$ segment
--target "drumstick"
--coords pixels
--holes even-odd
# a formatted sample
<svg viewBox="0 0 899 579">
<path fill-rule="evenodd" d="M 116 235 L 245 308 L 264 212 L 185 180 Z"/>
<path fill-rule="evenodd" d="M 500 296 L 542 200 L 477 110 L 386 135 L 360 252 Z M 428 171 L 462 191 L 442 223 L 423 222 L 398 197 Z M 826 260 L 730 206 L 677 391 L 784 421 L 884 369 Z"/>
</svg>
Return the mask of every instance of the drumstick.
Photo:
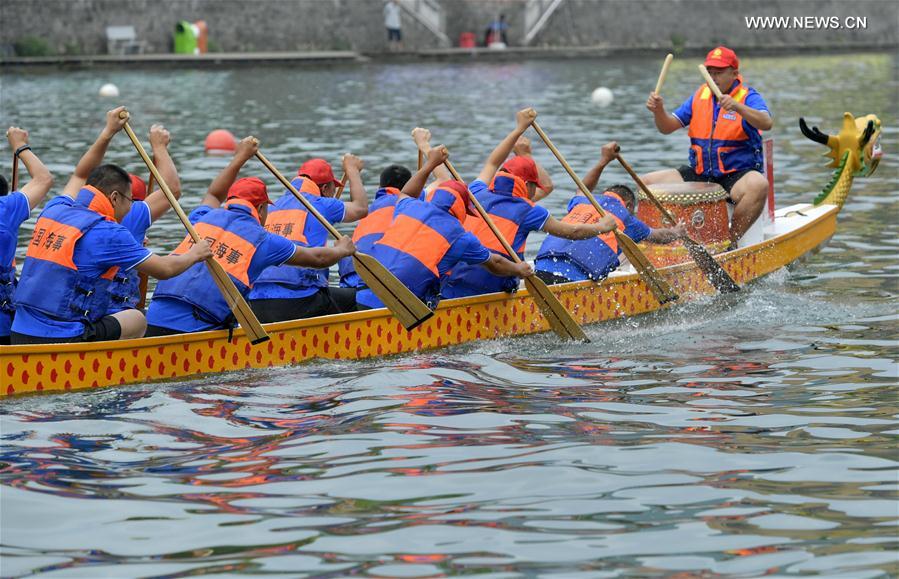
<svg viewBox="0 0 899 579">
<path fill-rule="evenodd" d="M 698 67 L 700 72 L 711 90 L 715 94 L 716 98 L 720 100 L 723 96 L 722 93 L 710 75 L 705 65 L 701 64 Z"/>
<path fill-rule="evenodd" d="M 658 96 L 664 83 L 667 75 L 668 69 L 674 57 L 670 52 L 666 57 L 664 61 L 663 65 L 658 78 L 657 84 L 654 91 Z"/>
</svg>

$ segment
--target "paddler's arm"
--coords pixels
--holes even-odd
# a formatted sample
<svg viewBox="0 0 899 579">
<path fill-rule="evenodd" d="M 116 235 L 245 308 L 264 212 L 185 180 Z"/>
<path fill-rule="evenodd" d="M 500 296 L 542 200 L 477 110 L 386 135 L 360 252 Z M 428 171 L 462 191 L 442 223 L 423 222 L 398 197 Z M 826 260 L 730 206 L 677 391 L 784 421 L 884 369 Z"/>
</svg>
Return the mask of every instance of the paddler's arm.
<svg viewBox="0 0 899 579">
<path fill-rule="evenodd" d="M 119 117 L 119 113 L 124 110 L 124 105 L 106 112 L 106 124 L 97 139 L 79 161 L 73 174 L 68 181 L 62 193 L 74 199 L 79 191 L 83 188 L 91 172 L 101 164 L 112 139 L 124 126 L 128 119 Z"/>
<path fill-rule="evenodd" d="M 402 188 L 401 193 L 410 197 L 417 198 L 425 187 L 428 177 L 435 168 L 442 165 L 448 158 L 448 152 L 445 146 L 440 145 L 431 149 L 428 153 L 427 158 L 421 169 L 416 172 Z"/>
<path fill-rule="evenodd" d="M 686 226 L 680 221 L 676 226 L 667 228 L 653 228 L 647 238 L 646 236 L 646 241 L 657 244 L 666 244 L 671 243 L 686 236 L 687 234 Z"/>
<path fill-rule="evenodd" d="M 313 268 L 325 268 L 335 264 L 344 257 L 350 256 L 354 254 L 356 250 L 351 238 L 347 236 L 342 236 L 333 246 L 312 248 L 298 247 L 295 250 L 293 256 L 284 264 L 293 266 Z"/>
<path fill-rule="evenodd" d="M 516 128 L 505 137 L 490 154 L 477 179 L 489 184 L 499 169 L 506 160 L 520 136 L 522 135 L 536 118 L 538 113 L 532 108 L 527 108 L 520 111 L 516 114 Z"/>
<path fill-rule="evenodd" d="M 361 177 L 361 171 L 364 166 L 364 162 L 357 156 L 350 154 L 345 154 L 342 161 L 344 171 L 347 177 L 350 193 L 350 201 L 344 203 L 344 223 L 357 221 L 368 215 L 368 200 Z"/>
<path fill-rule="evenodd" d="M 554 189 L 554 184 L 549 174 L 542 165 L 535 161 L 535 165 L 538 173 L 538 179 L 537 190 L 532 200 L 536 202 L 548 196 Z M 533 159 L 530 139 L 522 134 L 513 147 L 513 153 L 518 156 L 524 156 Z"/>
<path fill-rule="evenodd" d="M 259 146 L 259 141 L 250 135 L 240 141 L 230 162 L 216 177 L 210 185 L 201 203 L 212 208 L 218 208 L 226 201 L 228 190 L 233 184 L 246 161 L 255 156 Z"/>
<path fill-rule="evenodd" d="M 22 162 L 31 177 L 28 183 L 18 189 L 28 198 L 29 208 L 33 209 L 42 203 L 53 184 L 53 178 L 51 174 L 33 151 L 29 148 L 21 152 L 18 157 Z M 28 132 L 17 127 L 9 127 L 6 133 L 11 149 L 15 152 L 20 148 L 28 145 Z"/>
<path fill-rule="evenodd" d="M 415 127 L 412 132 L 412 137 L 418 149 L 427 157 L 431 149 L 430 138 L 431 140 L 431 134 L 429 130 L 421 127 Z M 433 174 L 435 179 L 438 183 L 453 179 L 452 175 L 446 167 L 441 164 L 434 169 Z"/>
<path fill-rule="evenodd" d="M 206 240 L 194 245 L 184 254 L 163 256 L 153 254 L 135 268 L 139 273 L 143 273 L 160 280 L 170 279 L 182 273 L 195 264 L 212 257 L 212 253 Z"/>
<path fill-rule="evenodd" d="M 669 134 L 683 127 L 680 120 L 674 115 L 669 113 L 665 110 L 663 98 L 655 92 L 651 92 L 647 101 L 646 106 L 653 114 L 656 127 L 663 134 Z"/>
<path fill-rule="evenodd" d="M 489 259 L 481 264 L 484 267 L 491 273 L 496 276 L 505 277 L 515 276 L 520 277 L 526 277 L 534 273 L 532 266 L 527 262 L 523 261 L 515 263 L 500 255 L 492 252 Z"/>
<path fill-rule="evenodd" d="M 588 239 L 613 230 L 616 228 L 617 224 L 613 217 L 608 212 L 600 220 L 592 224 L 581 223 L 575 224 L 562 222 L 550 216 L 544 225 L 543 230 L 548 234 L 567 239 L 576 240 Z"/>
<path fill-rule="evenodd" d="M 596 165 L 589 170 L 583 180 L 585 187 L 591 192 L 593 192 L 599 181 L 601 175 L 605 167 L 615 159 L 616 152 L 620 149 L 616 141 L 612 141 L 602 146 L 600 152 L 600 157 Z"/>
<path fill-rule="evenodd" d="M 150 127 L 149 137 L 155 163 L 161 176 L 176 199 L 181 197 L 181 185 L 177 170 L 167 148 L 170 141 L 170 134 L 161 124 L 155 124 Z M 148 191 L 145 201 L 149 207 L 152 221 L 158 220 L 171 206 L 162 190 L 158 188 L 154 191 Z"/>
</svg>

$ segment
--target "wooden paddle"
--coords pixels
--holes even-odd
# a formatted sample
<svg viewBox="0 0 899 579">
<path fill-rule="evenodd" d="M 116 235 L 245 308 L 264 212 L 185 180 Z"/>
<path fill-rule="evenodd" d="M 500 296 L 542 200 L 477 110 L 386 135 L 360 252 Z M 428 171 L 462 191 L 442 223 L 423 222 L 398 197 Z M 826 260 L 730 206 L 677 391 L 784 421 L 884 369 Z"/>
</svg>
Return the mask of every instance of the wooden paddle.
<svg viewBox="0 0 899 579">
<path fill-rule="evenodd" d="M 720 90 L 708 71 L 704 64 L 699 64 L 698 68 L 701 74 L 709 87 L 718 100 L 720 101 L 723 96 L 722 92 Z"/>
<path fill-rule="evenodd" d="M 16 191 L 18 183 L 18 166 L 19 160 L 18 156 L 13 153 L 12 169 L 10 191 Z"/>
<path fill-rule="evenodd" d="M 633 240 L 621 231 L 615 229 L 614 234 L 623 252 L 635 268 L 661 305 L 678 299 L 678 295 L 649 261 Z M 601 217 L 605 215 L 605 211 L 601 207 L 592 194 L 586 187 L 545 133 L 535 120 L 532 126 L 566 171 L 576 184 L 579 190 L 591 203 Z"/>
<path fill-rule="evenodd" d="M 139 273 L 139 290 L 138 290 L 140 298 L 136 309 L 143 310 L 146 305 L 146 299 L 148 288 L 148 284 L 149 276 L 144 273 Z M 153 186 L 153 175 L 150 173 L 147 184 L 146 197 L 149 197 L 152 192 Z M 143 243 L 142 239 L 139 243 Z"/>
<path fill-rule="evenodd" d="M 356 271 L 366 284 L 394 315 L 406 329 L 410 331 L 431 317 L 434 313 L 426 305 L 386 268 L 371 256 L 357 251 L 353 256 Z M 262 163 L 305 207 L 335 239 L 339 239 L 341 235 L 292 184 L 260 151 L 255 154 Z"/>
<path fill-rule="evenodd" d="M 423 165 L 424 161 L 424 155 L 423 153 L 419 148 L 418 153 L 418 170 L 420 171 Z"/>
<path fill-rule="evenodd" d="M 523 279 L 530 294 L 549 323 L 551 328 L 556 334 L 564 339 L 568 339 L 591 342 L 583 330 L 544 282 L 533 273 Z M 473 194 L 469 193 L 469 197 L 477 211 L 499 241 L 512 261 L 518 264 L 522 261 L 496 226 L 490 216 Z M 464 182 L 450 161 L 448 160 L 443 163 L 457 181 Z"/>
<path fill-rule="evenodd" d="M 740 291 L 740 288 L 718 262 L 713 258 L 702 244 L 688 237 L 684 237 L 683 242 L 692 258 L 703 272 L 710 283 L 721 293 L 731 293 Z M 677 222 L 673 215 L 664 207 L 626 161 L 616 151 L 616 158 L 625 170 L 662 215 L 671 225 L 675 225 Z"/>
<path fill-rule="evenodd" d="M 669 67 L 674 58 L 673 54 L 669 53 L 666 57 L 659 75 L 657 83 L 654 91 L 656 95 L 660 94 L 661 89 L 665 81 Z"/>
<path fill-rule="evenodd" d="M 212 277 L 238 322 L 254 345 L 269 340 L 270 338 L 229 276 L 218 262 L 213 258 L 209 258 L 205 262 Z M 164 193 L 176 214 L 195 243 L 201 243 L 201 239 L 156 167 L 147 154 L 131 127 L 126 120 L 124 128 L 138 153 Z M 129 115 L 127 111 L 122 111 L 119 118 L 128 119 Z"/>
<path fill-rule="evenodd" d="M 345 172 L 340 179 L 340 183 L 337 187 L 335 191 L 334 198 L 337 199 L 341 198 L 342 193 L 345 188 L 348 178 Z"/>
</svg>

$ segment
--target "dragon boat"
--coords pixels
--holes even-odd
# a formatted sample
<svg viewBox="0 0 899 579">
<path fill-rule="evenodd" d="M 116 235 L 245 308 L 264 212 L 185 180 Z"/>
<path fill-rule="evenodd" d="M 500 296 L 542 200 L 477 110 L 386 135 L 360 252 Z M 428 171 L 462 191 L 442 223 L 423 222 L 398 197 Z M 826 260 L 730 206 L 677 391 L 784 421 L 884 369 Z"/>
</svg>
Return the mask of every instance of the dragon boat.
<svg viewBox="0 0 899 579">
<path fill-rule="evenodd" d="M 359 359 L 412 352 L 480 340 L 544 332 L 549 327 L 531 296 L 523 289 L 513 294 L 495 293 L 475 297 L 443 300 L 430 321 L 408 332 L 386 309 L 341 314 L 265 325 L 271 340 L 253 347 L 239 328 L 230 336 L 226 330 L 108 342 L 0 347 L 3 396 L 42 392 L 70 391 L 124 384 L 191 378 L 203 374 L 288 365 L 314 359 Z M 717 255 L 716 259 L 737 283 L 743 285 L 777 270 L 820 248 L 835 234 L 838 215 L 856 177 L 869 176 L 880 161 L 880 121 L 874 114 L 858 119 L 845 112 L 840 132 L 828 136 L 800 121 L 803 135 L 828 147 L 834 176 L 813 202 L 793 205 L 773 212 L 773 220 L 764 225 L 756 239 L 740 248 Z M 651 312 L 673 304 L 660 305 L 638 274 L 624 265 L 600 283 L 578 282 L 551 286 L 557 297 L 579 323 L 588 324 Z M 682 253 L 679 263 L 670 264 L 672 252 L 658 258 L 659 269 L 684 302 L 715 291 L 697 265 Z M 691 226 L 698 226 L 695 211 Z"/>
</svg>

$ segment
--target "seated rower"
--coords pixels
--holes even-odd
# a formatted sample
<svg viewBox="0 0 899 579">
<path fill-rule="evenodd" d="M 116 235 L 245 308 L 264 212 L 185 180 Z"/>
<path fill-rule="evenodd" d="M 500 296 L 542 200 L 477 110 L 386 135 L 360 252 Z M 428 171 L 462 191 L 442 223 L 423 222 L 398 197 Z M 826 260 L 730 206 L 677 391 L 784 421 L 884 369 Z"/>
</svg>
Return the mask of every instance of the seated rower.
<svg viewBox="0 0 899 579">
<path fill-rule="evenodd" d="M 130 173 L 133 203 L 130 210 L 122 221 L 122 225 L 129 230 L 136 241 L 142 245 L 146 245 L 146 234 L 151 225 L 164 215 L 172 207 L 161 188 L 148 193 L 146 183 L 138 176 Z M 169 132 L 161 125 L 155 124 L 150 127 L 149 137 L 154 162 L 166 184 L 176 199 L 180 198 L 181 189 L 179 176 L 167 148 L 170 141 Z M 109 315 L 127 309 L 136 308 L 142 299 L 140 287 L 140 277 L 134 269 L 128 272 L 119 272 L 113 280 L 109 290 L 111 295 Z"/>
<path fill-rule="evenodd" d="M 522 134 L 536 117 L 534 109 L 524 109 L 517 114 L 517 126 L 490 154 L 478 178 L 470 184 L 470 192 L 476 196 L 497 227 L 518 255 L 523 260 L 527 237 L 533 231 L 541 230 L 559 238 L 574 240 L 590 239 L 614 229 L 615 221 L 610 217 L 587 223 L 559 221 L 550 216 L 548 210 L 533 201 L 539 178 L 536 163 L 528 156 L 517 156 L 506 162 L 506 158 Z M 444 298 L 462 297 L 502 291 L 513 292 L 518 289 L 520 280 L 515 276 L 498 276 L 480 267 L 460 263 L 447 278 L 441 291 Z M 504 248 L 486 222 L 477 215 L 465 220 L 465 229 L 475 235 L 479 241 L 493 253 L 506 256 Z"/>
<path fill-rule="evenodd" d="M 133 308 L 109 315 L 109 285 L 117 272 L 134 269 L 160 279 L 169 279 L 212 255 L 206 243 L 199 244 L 183 255 L 157 256 L 138 243 L 127 229 L 120 224 L 131 207 L 131 181 L 127 172 L 115 165 L 95 165 L 103 157 L 110 141 L 126 121 L 118 117 L 124 106 L 107 112 L 106 126 L 98 139 L 81 160 L 61 195 L 50 201 L 38 218 L 15 295 L 16 312 L 12 327 L 11 342 L 17 344 L 100 341 L 142 337 L 146 326 L 144 315 Z M 86 177 L 82 173 L 85 167 L 94 167 Z"/>
<path fill-rule="evenodd" d="M 5 132 L 11 148 L 17 158 L 22 161 L 31 178 L 27 184 L 16 190 L 9 192 L 10 184 L 0 175 L 0 345 L 10 345 L 10 330 L 14 313 L 13 295 L 17 284 L 15 258 L 19 229 L 22 223 L 29 218 L 31 211 L 43 202 L 53 183 L 51 174 L 31 149 L 28 143 L 28 132 L 16 127 L 11 127 Z"/>
<path fill-rule="evenodd" d="M 440 284 L 451 269 L 464 263 L 480 265 L 498 276 L 525 276 L 532 273 L 532 267 L 524 262 L 516 264 L 484 247 L 477 238 L 462 227 L 471 212 L 468 189 L 460 181 L 446 181 L 427 194 L 426 202 L 412 197 L 421 191 L 430 173 L 444 162 L 448 156 L 446 148 L 441 146 L 430 150 L 425 165 L 407 183 L 401 191 L 402 195 L 394 208 L 394 218 L 382 237 L 372 247 L 371 255 L 387 268 L 429 307 L 436 308 L 440 298 Z M 359 309 L 367 309 L 385 307 L 371 289 L 364 289 L 355 294 Z"/>
<path fill-rule="evenodd" d="M 196 227 L 198 234 L 210 243 L 213 256 L 229 275 L 241 293 L 246 296 L 262 273 L 268 267 L 286 265 L 308 268 L 326 268 L 355 251 L 351 240 L 344 236 L 332 247 L 300 247 L 285 237 L 268 232 L 264 227 L 270 202 L 264 181 L 254 177 L 235 180 L 241 168 L 258 151 L 258 142 L 251 136 L 239 142 L 232 160 L 212 182 L 200 206 L 190 214 L 189 219 Z M 155 336 L 235 327 L 233 315 L 204 264 L 198 264 L 182 274 L 158 285 L 147 313 L 148 326 L 147 336 Z M 188 250 L 194 244 L 188 235 L 174 252 L 175 256 Z"/>
<path fill-rule="evenodd" d="M 283 321 L 341 313 L 332 296 L 332 291 L 329 287 L 329 272 L 327 268 L 304 268 L 281 266 L 268 268 L 259 276 L 248 298 L 255 313 L 262 323 Z M 349 184 L 350 201 L 343 202 L 336 198 L 336 186 L 341 184 L 335 179 L 331 166 L 323 159 L 309 159 L 299 168 L 297 177 L 291 183 L 318 211 L 331 224 L 357 221 L 368 214 L 367 196 L 360 176 L 364 161 L 349 153 L 343 156 L 343 168 Z M 329 237 L 328 231 L 289 190 L 285 191 L 269 212 L 265 225 L 266 229 L 291 241 L 298 247 L 308 248 L 325 247 Z"/>
<path fill-rule="evenodd" d="M 379 180 L 379 188 L 376 192 L 374 200 L 369 207 L 368 215 L 359 221 L 354 231 L 352 238 L 357 250 L 364 253 L 370 253 L 374 243 L 382 237 L 387 227 L 393 219 L 393 211 L 402 189 L 412 176 L 409 169 L 400 165 L 390 165 L 381 172 Z M 342 258 L 339 264 L 340 282 L 340 288 L 353 289 L 357 290 L 365 286 L 364 282 L 356 272 L 352 257 Z M 354 310 L 356 299 L 352 300 Z"/>
<path fill-rule="evenodd" d="M 600 281 L 620 265 L 618 256 L 622 253 L 614 233 L 605 233 L 597 237 L 580 240 L 567 240 L 554 235 L 548 235 L 538 251 L 535 267 L 538 276 L 548 284 L 587 280 Z M 613 217 L 619 229 L 636 242 L 646 240 L 653 243 L 670 243 L 686 235 L 685 225 L 679 222 L 675 227 L 651 229 L 634 215 L 636 208 L 636 198 L 630 189 L 622 185 L 616 185 L 607 189 L 597 200 L 607 215 Z M 600 217 L 586 196 L 577 195 L 568 203 L 568 213 L 562 221 L 568 223 L 594 223 Z M 612 142 L 602 146 L 600 160 L 583 179 L 585 186 L 592 192 L 598 183 L 602 171 L 615 157 L 618 143 Z"/>
</svg>

